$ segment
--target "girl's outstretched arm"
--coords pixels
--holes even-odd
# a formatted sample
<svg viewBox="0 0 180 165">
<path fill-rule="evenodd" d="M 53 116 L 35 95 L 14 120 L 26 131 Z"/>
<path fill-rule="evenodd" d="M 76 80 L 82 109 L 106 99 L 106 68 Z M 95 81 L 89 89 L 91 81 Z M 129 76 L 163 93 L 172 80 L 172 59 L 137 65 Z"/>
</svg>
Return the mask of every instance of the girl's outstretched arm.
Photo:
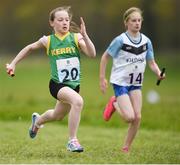
<svg viewBox="0 0 180 165">
<path fill-rule="evenodd" d="M 7 73 L 10 74 L 10 72 L 14 74 L 15 70 L 16 64 L 20 61 L 25 57 L 31 53 L 32 51 L 37 49 L 42 48 L 44 47 L 42 43 L 38 40 L 39 41 L 37 41 L 33 43 L 28 45 L 22 49 L 12 61 L 10 64 L 6 64 Z"/>
</svg>

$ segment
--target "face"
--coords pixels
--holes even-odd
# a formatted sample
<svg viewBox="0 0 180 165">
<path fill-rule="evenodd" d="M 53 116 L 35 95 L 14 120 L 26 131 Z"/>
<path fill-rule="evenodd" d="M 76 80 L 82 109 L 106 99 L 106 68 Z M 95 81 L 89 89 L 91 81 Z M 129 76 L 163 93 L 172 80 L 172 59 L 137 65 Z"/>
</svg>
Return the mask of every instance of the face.
<svg viewBox="0 0 180 165">
<path fill-rule="evenodd" d="M 54 28 L 55 33 L 64 34 L 65 34 L 69 31 L 70 23 L 70 19 L 68 13 L 65 11 L 58 11 L 55 13 L 55 17 L 53 21 L 50 21 L 50 25 Z"/>
<path fill-rule="evenodd" d="M 140 31 L 142 23 L 142 18 L 140 13 L 138 12 L 134 12 L 129 15 L 129 19 L 128 19 L 126 23 L 125 21 L 125 24 L 127 28 L 127 30 L 133 33 L 136 33 Z"/>
</svg>

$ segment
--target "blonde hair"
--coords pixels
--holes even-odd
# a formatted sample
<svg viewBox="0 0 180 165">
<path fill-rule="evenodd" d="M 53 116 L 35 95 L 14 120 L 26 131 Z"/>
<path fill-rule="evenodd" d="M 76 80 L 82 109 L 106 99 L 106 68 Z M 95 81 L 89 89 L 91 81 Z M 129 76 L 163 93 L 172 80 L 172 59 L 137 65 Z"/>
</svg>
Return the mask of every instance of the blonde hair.
<svg viewBox="0 0 180 165">
<path fill-rule="evenodd" d="M 125 23 L 129 20 L 130 16 L 130 14 L 134 13 L 132 12 L 138 12 L 141 16 L 143 22 L 142 10 L 140 8 L 134 7 L 130 7 L 132 8 L 127 9 L 124 14 L 123 17 L 123 19 Z"/>
<path fill-rule="evenodd" d="M 73 15 L 71 11 L 71 6 L 61 6 L 63 7 L 58 7 L 52 10 L 49 15 L 49 21 L 52 21 L 53 22 L 55 18 L 55 13 L 59 11 L 66 11 L 67 12 L 70 19 L 70 27 L 69 31 L 72 32 L 80 32 L 80 28 L 79 27 L 76 23 L 72 21 L 72 17 Z"/>
</svg>

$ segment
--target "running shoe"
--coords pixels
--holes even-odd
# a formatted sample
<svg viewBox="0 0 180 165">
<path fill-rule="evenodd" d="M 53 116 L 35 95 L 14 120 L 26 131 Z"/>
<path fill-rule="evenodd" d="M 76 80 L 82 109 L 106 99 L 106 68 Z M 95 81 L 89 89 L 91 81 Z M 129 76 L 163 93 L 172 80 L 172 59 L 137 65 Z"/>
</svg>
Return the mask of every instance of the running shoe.
<svg viewBox="0 0 180 165">
<path fill-rule="evenodd" d="M 82 152 L 85 150 L 83 148 L 78 141 L 78 139 L 74 138 L 75 139 L 71 139 L 68 143 L 67 146 L 67 150 L 73 152 Z"/>
<path fill-rule="evenodd" d="M 115 96 L 112 96 L 107 104 L 103 113 L 103 117 L 105 121 L 108 121 L 111 117 L 112 115 L 115 111 L 114 105 L 113 104 L 116 100 Z"/>
<path fill-rule="evenodd" d="M 32 116 L 32 123 L 30 128 L 29 129 L 29 134 L 30 138 L 35 138 L 40 127 L 41 126 L 37 126 L 36 123 L 36 121 L 39 117 L 40 115 L 37 113 L 33 113 Z"/>
</svg>

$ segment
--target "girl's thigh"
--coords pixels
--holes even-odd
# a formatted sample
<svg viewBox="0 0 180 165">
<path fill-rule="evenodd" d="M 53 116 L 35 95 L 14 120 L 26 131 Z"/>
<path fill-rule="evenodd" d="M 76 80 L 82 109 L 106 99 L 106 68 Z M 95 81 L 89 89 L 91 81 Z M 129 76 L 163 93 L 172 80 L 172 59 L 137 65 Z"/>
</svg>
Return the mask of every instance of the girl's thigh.
<svg viewBox="0 0 180 165">
<path fill-rule="evenodd" d="M 69 87 L 64 87 L 60 89 L 57 95 L 58 99 L 63 102 L 71 105 L 77 104 L 80 103 L 78 104 L 83 104 L 83 100 L 79 93 L 78 93 L 74 90 Z"/>
<path fill-rule="evenodd" d="M 141 90 L 134 90 L 130 91 L 130 94 L 129 94 L 132 105 L 135 113 L 135 115 L 140 117 L 141 115 L 142 101 L 142 94 Z"/>
<path fill-rule="evenodd" d="M 117 97 L 117 102 L 121 112 L 122 113 L 124 118 L 127 120 L 133 120 L 134 116 L 134 112 L 132 104 L 130 98 L 128 94 L 124 94 L 122 95 Z"/>
</svg>

